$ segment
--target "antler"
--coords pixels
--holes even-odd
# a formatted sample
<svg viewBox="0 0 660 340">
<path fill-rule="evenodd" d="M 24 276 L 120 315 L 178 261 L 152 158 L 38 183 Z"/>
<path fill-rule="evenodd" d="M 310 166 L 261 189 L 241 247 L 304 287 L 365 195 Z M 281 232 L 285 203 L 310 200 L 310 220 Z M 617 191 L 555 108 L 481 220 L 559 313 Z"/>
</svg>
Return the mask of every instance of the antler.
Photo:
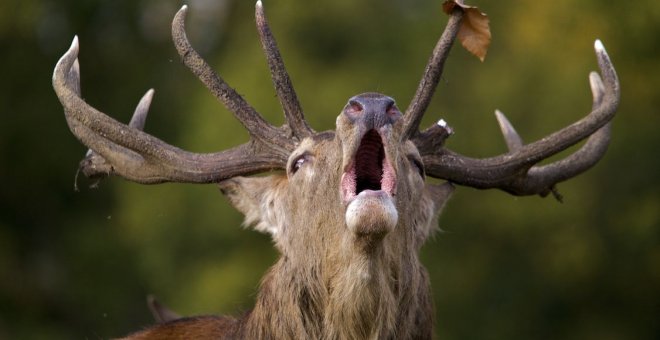
<svg viewBox="0 0 660 340">
<path fill-rule="evenodd" d="M 288 74 L 285 69 L 281 56 L 274 37 L 267 22 L 263 9 L 262 0 L 258 0 L 255 9 L 255 14 L 258 31 L 262 47 L 266 55 L 273 83 L 285 115 L 286 121 L 291 128 L 294 136 L 301 139 L 315 133 L 308 125 L 304 118 L 304 114 Z"/>
<path fill-rule="evenodd" d="M 435 92 L 443 71 L 445 62 L 448 56 L 460 28 L 464 13 L 460 7 L 456 6 L 453 10 L 449 20 L 443 33 L 437 43 L 428 62 L 415 94 L 405 113 L 404 120 L 405 127 L 404 138 L 413 139 L 419 135 L 419 126 Z"/>
<path fill-rule="evenodd" d="M 404 137 L 412 140 L 417 146 L 423 158 L 427 175 L 444 179 L 454 183 L 482 189 L 498 188 L 516 195 L 530 195 L 539 194 L 544 196 L 551 192 L 559 199 L 561 198 L 554 189 L 555 184 L 575 176 L 591 167 L 605 154 L 610 136 L 610 121 L 614 115 L 619 103 L 620 91 L 617 75 L 601 42 L 597 40 L 595 44 L 596 53 L 605 85 L 596 72 L 590 74 L 590 80 L 593 97 L 592 111 L 587 117 L 536 142 L 523 146 L 522 140 L 502 113 L 496 110 L 496 115 L 509 149 L 509 153 L 485 159 L 476 159 L 463 156 L 444 147 L 444 142 L 454 131 L 442 120 L 422 132 L 419 131 L 419 125 L 434 93 L 441 76 L 446 59 L 460 29 L 464 14 L 462 6 L 454 6 L 445 30 L 438 41 L 428 62 L 414 97 L 406 111 Z M 539 162 L 583 140 L 590 137 L 583 147 L 565 159 L 543 166 L 534 166 Z"/>
<path fill-rule="evenodd" d="M 590 80 L 593 97 L 592 111 L 584 118 L 550 135 L 532 143 L 523 146 L 520 138 L 503 114 L 495 112 L 509 148 L 509 153 L 485 159 L 476 159 L 464 156 L 442 147 L 442 143 L 449 134 L 446 127 L 435 126 L 426 131 L 414 140 L 417 144 L 426 146 L 430 143 L 419 140 L 422 135 L 429 134 L 439 137 L 439 141 L 435 142 L 436 148 L 432 150 L 428 147 L 420 148 L 422 152 L 427 174 L 433 177 L 446 179 L 454 183 L 482 189 L 498 188 L 515 195 L 539 195 L 544 196 L 553 191 L 555 184 L 575 176 L 593 166 L 603 155 L 607 147 L 610 136 L 609 123 L 614 116 L 619 103 L 620 89 L 616 72 L 602 43 L 598 39 L 595 43 L 595 50 L 604 83 L 596 72 L 590 73 Z M 534 166 L 539 162 L 568 148 L 588 137 L 588 141 L 576 152 L 564 159 L 544 166 Z"/>
<path fill-rule="evenodd" d="M 285 125 L 278 128 L 271 125 L 232 88 L 223 81 L 190 45 L 185 33 L 185 16 L 188 6 L 183 6 L 175 16 L 172 25 L 172 33 L 175 46 L 184 63 L 202 82 L 218 100 L 222 102 L 247 129 L 251 137 L 249 142 L 221 152 L 200 154 L 189 152 L 168 144 L 142 131 L 154 90 L 149 90 L 140 102 L 129 125 L 123 124 L 90 106 L 80 96 L 80 72 L 77 58 L 79 49 L 78 38 L 75 37 L 70 48 L 57 63 L 53 76 L 54 89 L 63 106 L 70 129 L 79 140 L 91 149 L 79 166 L 87 177 L 105 177 L 113 173 L 136 182 L 148 184 L 166 182 L 210 183 L 240 175 L 247 175 L 285 167 L 289 153 L 294 149 L 298 141 L 313 132 L 307 125 L 265 17 L 259 1 L 256 7 L 257 25 L 278 94 L 281 99 L 287 121 Z"/>
</svg>

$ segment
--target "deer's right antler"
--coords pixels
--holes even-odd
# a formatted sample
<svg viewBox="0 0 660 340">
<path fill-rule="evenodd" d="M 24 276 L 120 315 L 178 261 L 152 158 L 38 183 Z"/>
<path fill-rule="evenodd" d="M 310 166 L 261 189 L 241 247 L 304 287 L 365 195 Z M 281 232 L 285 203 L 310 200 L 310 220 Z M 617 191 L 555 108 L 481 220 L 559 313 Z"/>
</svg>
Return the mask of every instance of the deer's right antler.
<svg viewBox="0 0 660 340">
<path fill-rule="evenodd" d="M 81 163 L 81 170 L 89 177 L 103 177 L 114 174 L 136 182 L 147 184 L 167 182 L 210 183 L 241 175 L 246 175 L 284 168 L 289 155 L 299 140 L 314 132 L 307 124 L 263 12 L 260 0 L 256 6 L 257 26 L 267 58 L 278 96 L 283 106 L 287 123 L 279 128 L 270 124 L 232 88 L 223 81 L 191 46 L 185 33 L 185 17 L 188 6 L 183 6 L 175 16 L 172 26 L 172 33 L 175 46 L 184 63 L 202 82 L 234 115 L 248 131 L 251 138 L 249 142 L 221 152 L 200 154 L 189 152 L 168 144 L 142 131 L 153 93 L 150 89 L 140 102 L 129 125 L 123 124 L 90 106 L 81 98 L 80 85 L 80 71 L 77 57 L 79 49 L 78 39 L 75 37 L 70 48 L 57 63 L 53 76 L 54 89 L 63 106 L 70 129 L 81 142 L 89 147 L 90 151 Z"/>
<path fill-rule="evenodd" d="M 589 77 L 593 96 L 592 111 L 584 118 L 568 126 L 537 141 L 523 146 L 521 140 L 501 112 L 497 116 L 510 149 L 507 154 L 484 159 L 475 159 L 460 155 L 447 149 L 440 150 L 423 158 L 430 176 L 449 179 L 453 182 L 478 188 L 498 188 L 517 195 L 530 195 L 539 194 L 543 196 L 554 191 L 554 185 L 577 175 L 594 165 L 604 154 L 608 144 L 610 134 L 609 123 L 614 116 L 620 99 L 620 89 L 616 72 L 601 42 L 597 40 L 595 44 L 595 50 L 604 83 L 596 72 L 592 72 Z M 564 159 L 544 166 L 534 166 L 539 162 L 568 148 L 587 138 L 584 146 L 575 153 Z"/>
<path fill-rule="evenodd" d="M 508 153 L 490 158 L 480 159 L 467 157 L 450 150 L 443 144 L 452 131 L 443 120 L 422 132 L 419 131 L 419 125 L 432 97 L 441 76 L 445 61 L 456 37 L 464 16 L 464 10 L 459 6 L 455 6 L 445 29 L 431 55 L 416 93 L 405 114 L 405 136 L 409 138 L 416 144 L 423 159 L 427 175 L 432 177 L 444 179 L 457 184 L 483 189 L 497 188 L 515 195 L 539 195 L 544 196 L 551 192 L 561 200 L 555 189 L 556 184 L 582 173 L 600 160 L 606 151 L 610 137 L 610 121 L 614 116 L 620 100 L 620 88 L 616 72 L 604 47 L 598 39 L 594 45 L 598 62 L 604 82 L 596 72 L 592 72 L 589 77 L 593 96 L 592 110 L 586 117 L 558 131 L 530 144 L 523 145 L 522 140 L 502 113 L 497 110 L 496 115 L 509 149 Z M 578 151 L 564 159 L 544 166 L 537 166 L 536 164 L 584 140 L 588 140 Z"/>
<path fill-rule="evenodd" d="M 556 184 L 580 174 L 598 162 L 606 151 L 610 137 L 610 121 L 614 116 L 620 100 L 620 88 L 616 72 L 602 43 L 598 39 L 595 43 L 595 50 L 603 81 L 597 72 L 592 72 L 589 77 L 593 98 L 592 111 L 584 118 L 531 144 L 523 145 L 522 140 L 502 113 L 497 110 L 496 115 L 509 150 L 506 154 L 483 159 L 476 159 L 461 155 L 448 149 L 442 145 L 451 132 L 446 125 L 438 124 L 424 131 L 412 135 L 423 157 L 427 173 L 433 177 L 445 179 L 457 184 L 469 186 L 481 189 L 498 188 L 515 195 L 539 195 L 544 196 L 551 192 L 560 199 L 554 188 Z M 576 144 L 584 139 L 588 140 L 579 150 L 562 160 L 543 166 L 537 166 L 536 164 Z M 413 131 L 418 131 L 415 125 Z"/>
</svg>

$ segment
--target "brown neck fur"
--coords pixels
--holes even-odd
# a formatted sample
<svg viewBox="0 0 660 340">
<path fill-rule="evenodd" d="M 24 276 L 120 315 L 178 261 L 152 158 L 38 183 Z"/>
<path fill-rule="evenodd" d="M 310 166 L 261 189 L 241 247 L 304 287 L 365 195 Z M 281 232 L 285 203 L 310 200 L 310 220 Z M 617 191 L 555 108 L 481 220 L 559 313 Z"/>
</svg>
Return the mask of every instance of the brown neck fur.
<svg viewBox="0 0 660 340">
<path fill-rule="evenodd" d="M 327 247 L 328 257 L 316 257 L 317 261 L 306 261 L 305 265 L 289 257 L 282 257 L 264 278 L 254 309 L 247 318 L 242 328 L 242 334 L 245 338 L 274 339 L 294 338 L 325 339 L 414 339 L 431 338 L 433 314 L 426 272 L 417 259 L 416 249 L 408 249 L 414 242 L 401 242 L 412 237 L 412 229 L 400 228 L 395 232 L 402 235 L 388 235 L 369 253 L 347 248 L 357 247 L 355 240 L 345 240 L 340 247 Z M 303 258 L 312 259 L 309 255 Z"/>
</svg>

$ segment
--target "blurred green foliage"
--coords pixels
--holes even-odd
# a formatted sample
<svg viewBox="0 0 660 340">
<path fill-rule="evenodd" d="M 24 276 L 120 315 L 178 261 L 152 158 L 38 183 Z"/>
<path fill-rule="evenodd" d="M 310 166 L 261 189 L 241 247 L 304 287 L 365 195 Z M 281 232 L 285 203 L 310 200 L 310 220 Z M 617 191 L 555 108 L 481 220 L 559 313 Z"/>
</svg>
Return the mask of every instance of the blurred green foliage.
<svg viewBox="0 0 660 340">
<path fill-rule="evenodd" d="M 214 100 L 180 62 L 169 40 L 169 22 L 180 3 L 176 1 L 97 1 L 11 0 L 0 3 L 0 104 L 0 179 L 0 339 L 73 339 L 118 337 L 151 322 L 144 300 L 149 292 L 182 314 L 233 313 L 250 308 L 260 278 L 277 256 L 267 236 L 241 228 L 241 217 L 213 186 L 176 185 L 142 186 L 114 178 L 92 191 L 84 179 L 79 180 L 80 192 L 73 191 L 76 167 L 85 150 L 71 135 L 50 84 L 53 65 L 78 33 L 84 99 L 114 117 L 126 122 L 138 99 L 150 86 L 157 89 L 146 131 L 195 152 L 225 149 L 246 140 L 246 133 L 224 108 Z M 431 274 L 437 313 L 437 337 L 444 339 L 659 339 L 660 333 L 660 128 L 660 1 L 557 0 L 553 1 L 470 1 L 489 14 L 494 41 L 483 64 L 456 45 L 424 125 L 443 117 L 457 130 L 448 145 L 461 153 L 483 157 L 505 151 L 492 112 L 496 107 L 505 112 L 526 140 L 532 141 L 580 118 L 591 108 L 587 74 L 596 67 L 592 46 L 594 38 L 602 38 L 619 72 L 623 94 L 609 153 L 592 171 L 559 186 L 566 203 L 536 197 L 516 198 L 501 192 L 459 188 L 441 218 L 442 233 L 424 247 L 422 257 Z M 335 117 L 348 97 L 364 91 L 379 91 L 397 98 L 403 108 L 412 96 L 426 61 L 447 19 L 440 9 L 441 0 L 283 1 L 265 1 L 266 10 L 311 125 L 318 130 L 333 129 Z M 283 122 L 255 33 L 252 1 L 192 1 L 188 22 L 192 41 L 216 69 L 273 123 Z"/>
</svg>

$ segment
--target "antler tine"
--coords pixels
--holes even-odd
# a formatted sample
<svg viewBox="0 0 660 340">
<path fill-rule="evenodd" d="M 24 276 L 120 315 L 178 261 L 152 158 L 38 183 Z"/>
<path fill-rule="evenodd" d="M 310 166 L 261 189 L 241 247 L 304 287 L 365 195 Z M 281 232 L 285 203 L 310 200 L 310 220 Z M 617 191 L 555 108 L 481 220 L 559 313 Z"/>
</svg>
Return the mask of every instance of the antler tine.
<svg viewBox="0 0 660 340">
<path fill-rule="evenodd" d="M 91 149 L 88 149 L 83 159 L 79 164 L 79 170 L 76 174 L 74 182 L 74 188 L 77 192 L 77 179 L 79 171 L 82 171 L 85 176 L 89 178 L 101 179 L 107 176 L 112 170 L 111 166 L 106 160 Z M 72 92 L 76 94 L 80 97 L 81 96 L 80 73 L 80 67 L 78 59 L 76 57 L 70 70 L 66 75 L 65 82 Z M 78 38 L 76 35 L 70 49 L 78 46 Z"/>
<path fill-rule="evenodd" d="M 495 114 L 497 119 L 501 130 L 508 148 L 510 152 L 514 152 L 520 149 L 523 145 L 522 139 L 519 135 L 515 129 L 506 117 L 501 111 L 497 110 L 496 109 Z"/>
<path fill-rule="evenodd" d="M 423 156 L 429 176 L 447 179 L 456 183 L 483 189 L 490 188 L 499 188 L 517 195 L 544 194 L 556 183 L 578 174 L 594 164 L 602 155 L 609 139 L 608 127 L 604 127 L 614 116 L 620 100 L 620 89 L 617 74 L 601 42 L 597 40 L 594 45 L 604 83 L 602 87 L 596 76 L 590 75 L 594 97 L 593 109 L 586 117 L 546 137 L 506 154 L 486 159 L 477 159 L 466 157 L 444 148 Z M 576 153 L 564 160 L 542 167 L 531 168 L 536 163 L 565 149 L 590 136 L 588 142 Z M 532 186 L 532 182 L 540 183 Z"/>
<path fill-rule="evenodd" d="M 255 140 L 222 152 L 207 154 L 196 154 L 179 149 L 137 129 L 118 122 L 92 107 L 80 98 L 79 73 L 77 58 L 79 48 L 77 36 L 75 37 L 70 48 L 59 60 L 53 73 L 53 86 L 58 97 L 64 108 L 66 120 L 73 134 L 109 164 L 105 169 L 97 169 L 96 174 L 116 174 L 133 181 L 146 184 L 168 182 L 211 183 L 239 175 L 246 175 L 285 167 L 288 154 L 279 152 L 277 148 L 269 149 L 267 144 L 255 149 Z M 147 99 L 135 110 L 142 114 L 147 109 Z M 139 125 L 137 117 L 134 125 Z"/>
<path fill-rule="evenodd" d="M 421 155 L 427 154 L 431 154 L 443 147 L 447 138 L 453 134 L 453 128 L 450 127 L 444 119 L 440 119 L 440 120 L 425 130 L 421 132 L 414 137 L 413 141 Z"/>
<path fill-rule="evenodd" d="M 172 35 L 175 46 L 183 62 L 199 79 L 217 99 L 225 105 L 244 126 L 248 131 L 251 137 L 264 143 L 274 143 L 285 151 L 292 151 L 295 147 L 294 142 L 284 133 L 270 124 L 240 95 L 223 80 L 194 49 L 191 45 L 187 37 L 185 30 L 185 18 L 187 11 L 187 7 L 185 4 L 176 14 L 172 23 Z"/>
<path fill-rule="evenodd" d="M 258 0 L 255 6 L 255 14 L 257 27 L 262 47 L 266 56 L 272 79 L 279 100 L 283 109 L 288 126 L 290 127 L 294 136 L 302 139 L 313 134 L 314 132 L 307 123 L 304 117 L 304 113 L 298 99 L 290 78 L 286 69 L 274 37 L 270 28 L 264 12 L 262 1 Z"/>
<path fill-rule="evenodd" d="M 156 297 L 151 294 L 147 296 L 147 305 L 152 314 L 152 315 L 157 323 L 164 323 L 175 320 L 182 317 L 162 304 L 156 299 Z"/>
<path fill-rule="evenodd" d="M 602 127 L 588 138 L 585 144 L 577 151 L 563 159 L 544 166 L 535 166 L 530 169 L 523 181 L 518 181 L 515 186 L 509 189 L 510 192 L 514 192 L 519 195 L 524 194 L 539 194 L 543 197 L 553 190 L 554 185 L 561 182 L 576 176 L 592 167 L 603 157 L 608 147 L 611 135 L 611 121 L 610 121 Z M 589 76 L 593 99 L 592 107 L 595 109 L 602 103 L 605 95 L 605 87 L 599 75 L 595 72 L 591 72 Z"/>
<path fill-rule="evenodd" d="M 459 30 L 463 16 L 463 11 L 457 6 L 453 11 L 443 33 L 437 43 L 428 62 L 415 94 L 405 113 L 404 123 L 406 128 L 403 137 L 410 139 L 414 138 L 419 132 L 419 126 L 424 114 L 430 103 L 438 84 L 442 74 L 445 62 Z"/>
<path fill-rule="evenodd" d="M 88 149 L 86 154 L 79 164 L 79 168 L 87 178 L 103 179 L 113 172 L 112 165 L 105 159 L 91 149 Z M 154 90 L 150 88 L 140 100 L 133 114 L 128 126 L 138 130 L 143 131 L 151 102 L 154 94 Z M 79 85 L 79 80 L 75 82 Z M 78 94 L 80 95 L 79 89 Z"/>
<path fill-rule="evenodd" d="M 143 96 L 140 100 L 133 114 L 128 126 L 142 131 L 144 128 L 154 93 L 154 89 L 149 89 Z"/>
</svg>

